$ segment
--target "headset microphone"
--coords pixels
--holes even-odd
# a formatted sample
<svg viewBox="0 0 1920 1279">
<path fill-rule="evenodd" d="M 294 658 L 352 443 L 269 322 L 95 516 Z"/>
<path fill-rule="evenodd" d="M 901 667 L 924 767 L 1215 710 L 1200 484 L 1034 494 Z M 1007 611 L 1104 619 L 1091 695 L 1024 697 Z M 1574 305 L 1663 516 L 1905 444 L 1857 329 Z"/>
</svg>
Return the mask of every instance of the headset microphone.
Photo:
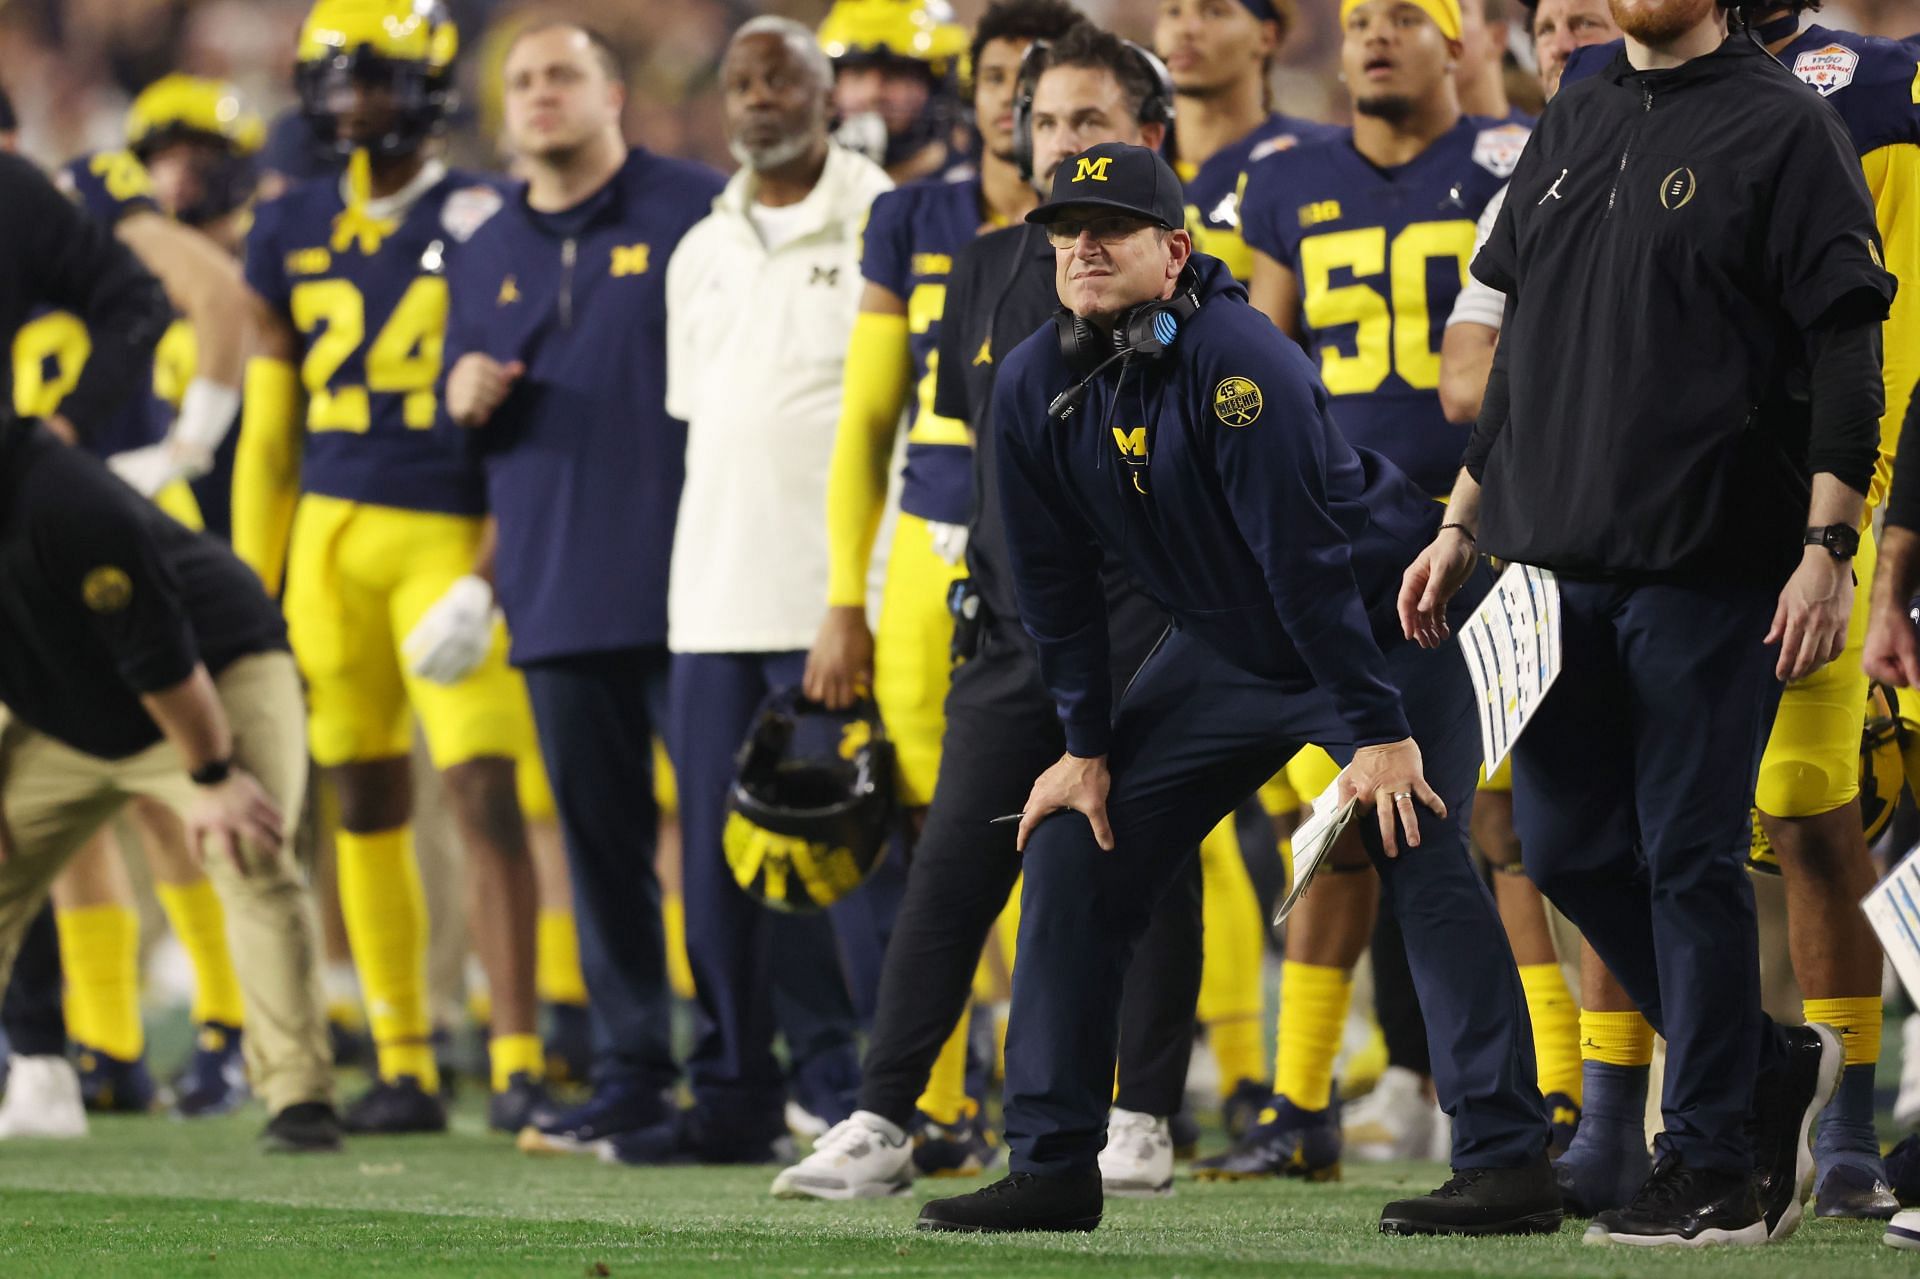
<svg viewBox="0 0 1920 1279">
<path fill-rule="evenodd" d="M 1131 348 L 1122 348 L 1102 361 L 1077 383 L 1057 395 L 1048 405 L 1048 415 L 1051 420 L 1063 422 L 1080 407 L 1092 382 L 1111 365 L 1135 353 Z"/>
</svg>

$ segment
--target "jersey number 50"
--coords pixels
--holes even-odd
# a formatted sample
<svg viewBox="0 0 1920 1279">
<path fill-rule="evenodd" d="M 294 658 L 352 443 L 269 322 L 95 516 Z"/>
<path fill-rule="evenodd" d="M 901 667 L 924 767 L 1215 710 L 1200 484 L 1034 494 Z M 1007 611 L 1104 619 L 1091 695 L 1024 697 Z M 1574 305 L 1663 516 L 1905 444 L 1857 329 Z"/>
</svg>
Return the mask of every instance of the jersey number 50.
<svg viewBox="0 0 1920 1279">
<path fill-rule="evenodd" d="M 1459 220 L 1410 224 L 1389 242 L 1384 227 L 1360 228 L 1308 237 L 1300 245 L 1304 321 L 1319 336 L 1341 325 L 1353 325 L 1353 355 L 1339 350 L 1322 336 L 1320 340 L 1322 380 L 1331 395 L 1365 394 L 1377 390 L 1392 372 L 1413 389 L 1428 390 L 1439 386 L 1440 358 L 1432 343 L 1428 281 L 1430 261 L 1449 258 L 1456 261 L 1460 284 L 1464 284 L 1475 233 L 1473 222 Z M 1382 275 L 1387 274 L 1388 296 L 1361 280 Z M 1352 272 L 1355 283 L 1333 286 L 1333 273 L 1343 269 Z"/>
<path fill-rule="evenodd" d="M 308 429 L 366 432 L 372 423 L 369 392 L 403 395 L 403 418 L 407 428 L 428 429 L 434 425 L 436 407 L 435 386 L 440 370 L 448 305 L 447 284 L 440 276 L 415 277 L 364 355 L 364 384 L 333 385 L 336 376 L 365 340 L 366 318 L 363 294 L 352 282 L 338 278 L 304 282 L 294 287 L 289 303 L 294 326 L 310 340 L 301 368 L 301 380 L 309 398 Z"/>
</svg>

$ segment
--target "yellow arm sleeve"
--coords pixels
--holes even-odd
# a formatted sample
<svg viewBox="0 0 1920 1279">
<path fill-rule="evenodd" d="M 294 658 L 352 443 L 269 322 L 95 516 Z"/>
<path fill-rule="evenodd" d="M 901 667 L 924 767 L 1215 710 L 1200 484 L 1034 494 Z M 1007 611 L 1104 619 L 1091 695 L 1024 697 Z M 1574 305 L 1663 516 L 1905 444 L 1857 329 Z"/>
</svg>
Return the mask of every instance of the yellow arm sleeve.
<svg viewBox="0 0 1920 1279">
<path fill-rule="evenodd" d="M 258 574 L 271 596 L 280 592 L 299 484 L 301 439 L 299 386 L 291 362 L 258 356 L 247 363 L 240 433 L 235 459 L 232 502 L 232 546 L 237 555 Z"/>
<path fill-rule="evenodd" d="M 1870 509 L 1879 505 L 1887 494 L 1902 424 L 1920 371 L 1920 146 L 1904 142 L 1872 150 L 1862 158 L 1863 170 L 1874 201 L 1887 269 L 1900 283 L 1883 330 L 1883 376 L 1885 388 L 1885 413 L 1881 422 L 1879 455 L 1868 497 Z"/>
<path fill-rule="evenodd" d="M 864 606 L 867 593 L 866 579 L 885 506 L 889 463 L 911 376 L 908 317 L 862 310 L 856 317 L 845 365 L 842 408 L 836 431 L 828 482 L 829 606 Z"/>
</svg>

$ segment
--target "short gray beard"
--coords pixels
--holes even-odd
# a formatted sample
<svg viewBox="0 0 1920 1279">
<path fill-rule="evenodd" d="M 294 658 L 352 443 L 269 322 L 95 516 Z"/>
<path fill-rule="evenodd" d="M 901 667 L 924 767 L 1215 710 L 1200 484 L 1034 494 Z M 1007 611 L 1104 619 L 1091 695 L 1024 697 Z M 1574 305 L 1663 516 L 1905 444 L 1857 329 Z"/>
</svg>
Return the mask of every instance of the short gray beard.
<svg viewBox="0 0 1920 1279">
<path fill-rule="evenodd" d="M 781 168 L 805 156 L 814 145 L 817 138 L 811 129 L 794 135 L 768 147 L 755 151 L 737 139 L 729 139 L 729 150 L 735 161 L 745 168 L 757 172 Z"/>
</svg>

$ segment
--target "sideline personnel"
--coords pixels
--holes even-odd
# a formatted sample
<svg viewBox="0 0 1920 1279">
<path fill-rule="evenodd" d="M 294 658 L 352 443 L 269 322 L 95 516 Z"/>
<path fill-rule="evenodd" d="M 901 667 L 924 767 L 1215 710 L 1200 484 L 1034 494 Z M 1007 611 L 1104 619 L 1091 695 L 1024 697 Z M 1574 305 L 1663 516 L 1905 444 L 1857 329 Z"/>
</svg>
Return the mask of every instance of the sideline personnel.
<svg viewBox="0 0 1920 1279">
<path fill-rule="evenodd" d="M 485 462 L 489 508 L 499 521 L 493 582 L 511 634 L 511 661 L 523 670 L 565 834 L 594 1043 L 593 1098 L 520 1133 L 523 1150 L 577 1150 L 664 1123 L 672 1112 L 662 1094 L 676 1079 L 659 884 L 654 868 L 653 735 L 664 728 L 667 677 L 666 596 L 669 555 L 682 478 L 685 429 L 666 414 L 665 265 L 683 234 L 706 214 L 723 181 L 709 169 L 626 146 L 619 127 L 626 96 L 620 64 L 603 37 L 575 24 L 554 20 L 521 32 L 504 63 L 507 140 L 529 180 L 450 265 L 446 411 Z"/>
<path fill-rule="evenodd" d="M 1516 972 L 1489 895 L 1466 857 L 1464 826 L 1479 763 L 1471 687 L 1455 653 L 1440 660 L 1390 635 L 1393 582 L 1442 512 L 1386 460 L 1343 443 L 1307 359 L 1252 309 L 1220 261 L 1192 255 L 1176 177 L 1157 154 L 1104 143 L 1061 165 L 1049 201 L 1028 216 L 1048 228 L 1063 310 L 1008 357 L 994 394 L 997 466 L 1016 595 L 1066 731 L 1067 753 L 1035 782 L 1018 832 L 1027 867 L 1006 1072 L 1011 1176 L 973 1195 L 929 1203 L 920 1220 L 925 1229 L 1092 1229 L 1102 1213 L 1096 1155 L 1102 1143 L 1124 964 L 1188 848 L 1309 742 L 1348 762 L 1343 790 L 1377 809 L 1361 828 L 1389 898 L 1400 911 L 1434 1041 L 1438 1093 L 1454 1120 L 1454 1175 L 1438 1193 L 1389 1205 L 1380 1222 L 1387 1233 L 1518 1233 L 1556 1230 L 1561 1223 Z M 1174 614 L 1175 626 L 1114 708 L 1107 691 L 1108 639 L 1098 567 L 1106 547 Z"/>
<path fill-rule="evenodd" d="M 0 977 L 5 975 L 57 872 L 73 854 L 134 796 L 148 796 L 177 812 L 222 894 L 238 954 L 248 1030 L 244 1045 L 254 1083 L 274 1115 L 261 1136 L 268 1150 L 338 1150 L 341 1126 L 331 1104 L 331 1058 L 319 985 L 317 936 L 310 896 L 285 840 L 306 781 L 305 726 L 300 684 L 277 611 L 248 571 L 215 538 L 190 532 L 37 423 L 0 427 L 0 699 L 13 716 L 0 738 Z"/>
<path fill-rule="evenodd" d="M 1559 573 L 1565 671 L 1514 750 L 1515 819 L 1528 874 L 1581 931 L 1669 1047 L 1655 1171 L 1628 1206 L 1596 1216 L 1590 1238 L 1643 1244 L 1762 1243 L 1797 1229 L 1812 1172 L 1805 1122 L 1832 1093 L 1842 1054 L 1828 1027 L 1778 1027 L 1761 1012 L 1754 899 L 1744 870 L 1756 769 L 1785 681 L 1805 677 L 1844 649 L 1858 535 L 1882 405 L 1879 328 L 1895 286 L 1881 265 L 1871 202 L 1842 122 L 1742 29 L 1725 38 L 1714 0 L 1654 0 L 1615 10 L 1628 41 L 1601 75 L 1562 88 L 1525 152 L 1474 274 L 1508 295 L 1501 343 L 1443 532 L 1408 572 L 1400 607 L 1406 633 L 1435 644 L 1447 634 L 1438 612 L 1483 552 Z"/>
</svg>

